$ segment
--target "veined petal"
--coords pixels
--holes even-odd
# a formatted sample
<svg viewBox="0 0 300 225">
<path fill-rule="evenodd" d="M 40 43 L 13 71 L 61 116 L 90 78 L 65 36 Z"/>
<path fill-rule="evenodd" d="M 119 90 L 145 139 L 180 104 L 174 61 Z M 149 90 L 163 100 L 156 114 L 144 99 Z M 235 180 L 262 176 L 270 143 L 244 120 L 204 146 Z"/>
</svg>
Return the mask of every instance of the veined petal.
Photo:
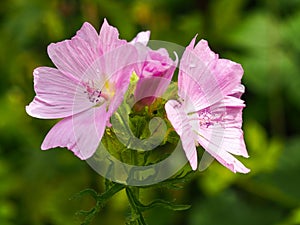
<svg viewBox="0 0 300 225">
<path fill-rule="evenodd" d="M 246 167 L 238 160 L 229 153 L 228 152 L 220 151 L 222 152 L 218 152 L 218 154 L 216 154 L 213 152 L 209 152 L 214 158 L 224 166 L 229 169 L 233 172 L 236 173 L 236 172 L 243 173 L 249 173 L 250 171 L 251 170 Z"/>
<path fill-rule="evenodd" d="M 113 112 L 115 112 L 123 100 L 126 92 L 128 88 L 130 81 L 130 77 L 132 74 L 136 65 L 138 54 L 135 48 L 129 44 L 126 44 L 107 54 L 105 54 L 105 58 L 106 64 L 107 74 L 109 74 L 108 80 L 115 84 L 116 91 L 114 96 L 111 100 L 109 107 L 109 111 L 108 112 L 111 116 Z"/>
<path fill-rule="evenodd" d="M 99 144 L 104 132 L 106 124 L 107 118 L 106 107 L 104 104 L 103 106 L 91 109 L 75 115 L 65 118 L 57 123 L 49 132 L 45 138 L 42 144 L 41 148 L 44 150 L 57 147 L 66 147 L 82 160 L 86 159 L 92 156 L 95 152 Z"/>
<path fill-rule="evenodd" d="M 178 78 L 179 94 L 180 97 L 185 100 L 189 99 L 195 109 L 200 110 L 205 108 L 221 100 L 230 93 L 240 84 L 243 71 L 241 65 L 225 59 L 219 59 L 217 54 L 214 53 L 210 50 L 206 41 L 202 40 L 193 48 L 195 41 L 195 37 L 186 49 L 182 57 L 180 65 Z"/>
<path fill-rule="evenodd" d="M 193 136 L 193 131 L 190 129 L 186 129 L 181 136 L 182 147 L 183 147 L 185 154 L 193 170 L 196 170 L 198 165 L 197 152 L 195 142 L 191 137 L 192 134 Z"/>
<path fill-rule="evenodd" d="M 87 100 L 87 98 L 84 94 L 83 88 L 80 82 L 76 78 L 71 75 L 66 74 L 62 74 L 59 70 L 53 68 L 47 67 L 40 67 L 34 70 L 34 86 L 36 95 L 34 99 L 26 108 L 27 113 L 32 116 L 37 118 L 50 119 L 60 118 L 67 117 L 71 115 L 76 114 L 89 108 L 93 106 L 93 104 Z M 74 96 L 75 98 L 76 93 L 82 93 L 82 97 L 78 96 L 75 104 Z"/>
<path fill-rule="evenodd" d="M 114 27 L 109 25 L 106 19 L 105 18 L 101 28 L 99 36 L 99 41 L 98 45 L 100 52 L 100 54 L 104 54 L 127 43 L 126 40 L 123 40 L 119 39 L 119 34 L 118 30 Z"/>
<path fill-rule="evenodd" d="M 93 26 L 90 23 L 86 22 L 85 22 L 82 27 L 78 32 L 77 30 L 76 36 L 80 37 L 83 40 L 92 48 L 90 49 L 96 49 L 98 45 L 99 37 L 98 33 L 97 32 Z"/>
<path fill-rule="evenodd" d="M 125 44 L 106 53 L 97 58 L 86 70 L 83 74 L 81 78 L 82 82 L 91 82 L 99 88 L 104 86 L 107 81 L 111 83 L 116 83 L 120 80 L 128 80 L 131 74 L 127 75 L 124 77 L 120 74 L 117 76 L 118 73 L 128 69 L 129 67 L 132 71 L 137 59 L 137 52 L 135 47 L 129 44 Z"/>
<path fill-rule="evenodd" d="M 196 55 L 199 60 L 203 62 L 205 66 L 208 66 L 215 62 L 219 58 L 218 54 L 215 53 L 209 48 L 208 43 L 206 40 L 201 39 L 195 46 L 196 38 L 197 37 L 194 37 L 187 49 L 191 51 Z"/>
<path fill-rule="evenodd" d="M 231 128 L 225 128 L 220 125 L 215 125 L 207 128 L 205 127 L 201 127 L 199 132 L 201 136 L 200 137 L 201 139 L 198 138 L 198 140 L 202 140 L 202 138 L 207 140 L 210 140 L 216 148 L 215 150 L 218 151 L 224 151 L 229 152 L 233 154 L 238 155 L 245 157 L 249 157 L 246 148 L 243 137 L 243 131 L 239 128 L 229 127 Z"/>
<path fill-rule="evenodd" d="M 217 122 L 223 126 L 221 127 L 227 128 L 232 127 L 237 128 L 241 128 L 242 126 L 242 111 L 245 106 L 244 101 L 238 98 L 231 96 L 226 96 L 224 99 L 207 108 L 206 110 L 210 112 L 211 112 L 212 115 L 215 115 L 215 117 L 219 117 Z"/>
<path fill-rule="evenodd" d="M 170 79 L 163 77 L 158 77 L 154 76 L 152 77 L 140 78 L 140 79 L 137 84 L 135 91 L 135 99 L 137 102 L 145 98 L 153 98 L 154 99 L 158 97 L 162 97 L 162 96 L 167 89 L 171 81 Z M 149 99 L 150 103 L 152 103 L 153 102 Z"/>
<path fill-rule="evenodd" d="M 243 164 L 230 154 L 231 153 L 236 155 L 240 155 L 248 158 L 248 155 L 243 138 L 243 133 L 241 129 L 237 128 L 224 128 L 219 125 L 215 125 L 207 128 L 202 127 L 199 131 L 198 140 L 199 144 L 210 154 L 220 162 L 220 163 L 234 172 L 238 172 L 245 173 L 249 172 L 250 170 L 246 168 Z"/>
<path fill-rule="evenodd" d="M 55 65 L 59 70 L 64 72 L 69 73 L 79 78 L 81 78 L 83 74 L 86 70 L 94 61 L 97 57 L 97 43 L 98 37 L 97 33 L 93 27 L 89 23 L 84 23 L 80 30 L 77 33 L 71 40 L 67 40 L 57 43 L 53 43 L 48 46 L 48 54 L 51 59 Z"/>
<path fill-rule="evenodd" d="M 191 125 L 190 125 L 188 117 L 183 109 L 183 106 L 178 102 L 174 100 L 169 100 L 165 105 L 165 109 L 169 120 L 177 133 L 179 134 L 185 154 L 193 170 L 197 170 L 197 152 L 195 144 L 196 138 L 196 136 L 193 130 Z"/>
<path fill-rule="evenodd" d="M 109 52 L 104 55 L 103 60 L 106 75 L 108 75 L 107 78 L 112 82 L 116 84 L 116 88 L 119 89 L 125 83 L 123 82 L 128 83 L 131 75 L 134 69 L 135 65 L 137 61 L 138 55 L 137 51 L 135 47 L 129 44 L 127 44 L 119 47 Z"/>
</svg>

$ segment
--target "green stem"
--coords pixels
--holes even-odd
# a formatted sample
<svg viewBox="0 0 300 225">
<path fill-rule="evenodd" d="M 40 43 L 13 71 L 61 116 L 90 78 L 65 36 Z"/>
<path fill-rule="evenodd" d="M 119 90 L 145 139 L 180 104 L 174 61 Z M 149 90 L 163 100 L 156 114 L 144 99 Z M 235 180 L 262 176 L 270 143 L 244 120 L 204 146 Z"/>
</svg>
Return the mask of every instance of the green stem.
<svg viewBox="0 0 300 225">
<path fill-rule="evenodd" d="M 122 184 L 117 183 L 113 183 L 113 185 L 107 190 L 103 193 L 97 196 L 99 197 L 97 198 L 99 201 L 99 202 L 103 200 L 104 198 L 107 201 L 109 199 L 115 194 L 119 192 L 120 191 L 126 187 Z"/>
<path fill-rule="evenodd" d="M 136 224 L 141 225 L 147 225 L 141 211 L 140 210 L 137 203 L 138 202 L 136 194 L 138 195 L 138 188 L 136 187 L 128 187 L 130 186 L 126 187 L 126 193 L 130 204 L 131 210 L 131 218 L 132 222 L 136 222 Z"/>
</svg>

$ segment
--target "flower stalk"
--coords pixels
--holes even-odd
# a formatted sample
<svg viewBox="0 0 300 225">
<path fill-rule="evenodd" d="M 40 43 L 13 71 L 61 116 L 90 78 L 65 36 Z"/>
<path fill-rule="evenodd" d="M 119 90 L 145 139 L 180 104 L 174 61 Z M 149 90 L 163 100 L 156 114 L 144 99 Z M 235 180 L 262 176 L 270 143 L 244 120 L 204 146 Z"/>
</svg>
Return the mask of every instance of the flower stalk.
<svg viewBox="0 0 300 225">
<path fill-rule="evenodd" d="M 126 190 L 126 194 L 130 205 L 131 213 L 128 223 L 128 225 L 130 224 L 131 225 L 135 224 L 136 225 L 147 225 L 142 213 L 142 212 L 139 207 L 139 200 L 138 202 L 139 194 L 139 188 L 137 187 L 133 187 L 127 186 L 125 190 Z"/>
</svg>

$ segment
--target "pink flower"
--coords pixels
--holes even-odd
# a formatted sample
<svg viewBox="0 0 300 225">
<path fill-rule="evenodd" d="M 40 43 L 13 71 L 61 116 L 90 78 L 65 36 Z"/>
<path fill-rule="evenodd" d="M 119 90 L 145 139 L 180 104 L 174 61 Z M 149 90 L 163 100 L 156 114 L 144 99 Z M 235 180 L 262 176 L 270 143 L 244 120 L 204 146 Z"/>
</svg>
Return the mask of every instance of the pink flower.
<svg viewBox="0 0 300 225">
<path fill-rule="evenodd" d="M 124 40 L 118 38 L 119 34 L 117 29 L 111 26 L 105 20 L 98 35 L 96 31 L 89 23 L 84 23 L 82 27 L 72 39 L 49 45 L 48 50 L 49 56 L 57 68 L 43 67 L 36 68 L 34 71 L 34 86 L 36 95 L 32 102 L 26 108 L 27 113 L 34 117 L 45 119 L 50 119 L 63 118 L 49 131 L 42 144 L 41 148 L 44 150 L 57 147 L 66 147 L 81 159 L 86 159 L 92 156 L 96 150 L 103 135 L 106 125 L 108 125 L 110 117 L 121 103 L 124 95 L 129 85 L 130 77 L 137 59 L 137 53 L 135 48 Z"/>
<path fill-rule="evenodd" d="M 135 98 L 140 108 L 146 105 L 151 105 L 157 97 L 161 97 L 166 90 L 170 83 L 178 62 L 177 55 L 175 54 L 176 58 L 175 62 L 170 58 L 167 50 L 163 48 L 159 48 L 157 51 L 145 46 L 148 44 L 150 36 L 150 31 L 141 32 L 130 42 L 137 47 L 139 54 L 139 62 L 135 71 L 139 78 L 135 91 Z"/>
<path fill-rule="evenodd" d="M 230 170 L 236 172 L 246 173 L 251 171 L 235 158 L 232 154 L 248 157 L 243 137 L 242 124 L 242 110 L 245 106 L 243 101 L 240 98 L 245 88 L 240 84 L 243 73 L 241 65 L 225 59 L 219 59 L 217 54 L 211 51 L 206 41 L 202 40 L 194 47 L 196 38 L 194 38 L 186 49 L 182 57 L 179 70 L 178 81 L 178 93 L 180 100 L 169 100 L 165 106 L 168 118 L 181 139 L 182 145 L 186 156 L 193 170 L 196 170 L 198 165 L 196 146 L 199 144 L 213 157 Z"/>
</svg>

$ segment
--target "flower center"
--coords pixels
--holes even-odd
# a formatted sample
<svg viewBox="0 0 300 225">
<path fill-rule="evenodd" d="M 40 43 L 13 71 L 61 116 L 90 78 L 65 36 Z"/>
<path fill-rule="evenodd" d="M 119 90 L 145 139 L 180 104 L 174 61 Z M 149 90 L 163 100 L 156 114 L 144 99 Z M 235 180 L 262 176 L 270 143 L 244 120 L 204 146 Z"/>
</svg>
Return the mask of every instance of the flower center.
<svg viewBox="0 0 300 225">
<path fill-rule="evenodd" d="M 97 89 L 96 89 L 94 90 L 93 90 L 89 92 L 88 93 L 88 97 L 89 101 L 96 104 L 100 104 L 104 103 L 104 102 L 106 99 L 104 95 L 103 95 L 101 90 Z"/>
<path fill-rule="evenodd" d="M 95 106 L 99 106 L 111 100 L 115 94 L 115 86 L 114 84 L 109 82 L 110 81 L 106 81 L 102 89 L 96 87 L 98 86 L 93 83 L 95 82 L 87 83 L 85 85 L 86 89 L 85 93 L 87 93 L 87 98 L 88 96 L 89 101 L 95 104 Z"/>
</svg>

